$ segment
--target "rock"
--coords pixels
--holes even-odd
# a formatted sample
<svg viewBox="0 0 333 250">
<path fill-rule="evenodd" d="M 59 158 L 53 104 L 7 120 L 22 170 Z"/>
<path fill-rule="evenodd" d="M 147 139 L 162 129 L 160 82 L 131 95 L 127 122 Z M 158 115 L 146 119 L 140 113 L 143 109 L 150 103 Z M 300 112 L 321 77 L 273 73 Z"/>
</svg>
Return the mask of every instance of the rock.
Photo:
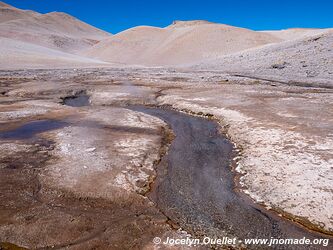
<svg viewBox="0 0 333 250">
<path fill-rule="evenodd" d="M 276 69 L 281 69 L 285 68 L 288 64 L 287 62 L 283 62 L 281 63 L 277 63 L 272 65 L 271 68 Z"/>
<path fill-rule="evenodd" d="M 94 147 L 90 148 L 89 148 L 84 151 L 88 152 L 93 152 L 97 149 Z"/>
</svg>

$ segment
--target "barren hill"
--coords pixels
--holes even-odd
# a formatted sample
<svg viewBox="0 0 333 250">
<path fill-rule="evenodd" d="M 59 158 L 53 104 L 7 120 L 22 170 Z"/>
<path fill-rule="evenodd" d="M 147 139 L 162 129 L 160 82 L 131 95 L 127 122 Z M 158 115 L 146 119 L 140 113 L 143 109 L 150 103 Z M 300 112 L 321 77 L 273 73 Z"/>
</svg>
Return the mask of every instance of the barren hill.
<svg viewBox="0 0 333 250">
<path fill-rule="evenodd" d="M 41 15 L 38 13 L 33 11 L 27 10 L 21 10 L 19 9 L 2 2 L 0 2 L 0 23 L 6 22 L 11 20 L 22 19 L 30 18 L 36 16 Z"/>
<path fill-rule="evenodd" d="M 319 83 L 317 84 L 333 85 L 333 29 L 328 29 L 324 30 L 318 30 L 312 33 L 308 33 L 300 38 L 282 42 L 275 44 L 271 44 L 255 49 L 251 49 L 222 57 L 218 59 L 203 61 L 195 67 L 196 69 L 217 70 L 237 74 L 248 75 L 246 76 L 275 80 L 280 80 L 286 82 L 307 82 L 311 84 Z"/>
<path fill-rule="evenodd" d="M 81 50 L 86 49 L 91 46 L 110 35 L 106 32 L 100 30 L 64 13 L 55 12 L 44 14 L 33 13 L 17 9 L 13 7 L 6 7 L 9 5 L 0 5 L 0 10 L 1 12 L 9 10 L 12 11 L 10 17 L 9 15 L 3 20 L 7 20 L 0 23 L 0 36 L 34 44 L 70 53 L 76 53 Z"/>
<path fill-rule="evenodd" d="M 105 64 L 100 61 L 82 57 L 80 56 L 67 53 L 33 44 L 15 40 L 7 38 L 0 37 L 0 69 L 13 69 L 36 68 L 48 68 L 71 67 L 76 67 L 80 66 L 85 67 L 98 66 L 102 66 Z"/>
<path fill-rule="evenodd" d="M 66 62 L 72 65 L 78 64 L 82 60 L 83 65 L 87 65 L 88 61 L 96 64 L 97 60 L 92 60 L 79 56 L 72 55 L 77 54 L 82 50 L 86 49 L 96 44 L 101 40 L 110 36 L 110 34 L 85 23 L 71 16 L 64 13 L 55 12 L 44 14 L 26 10 L 21 10 L 4 3 L 0 2 L 0 53 L 1 67 L 9 68 L 18 67 L 47 67 L 61 65 L 66 65 Z"/>
<path fill-rule="evenodd" d="M 177 21 L 165 28 L 159 28 L 143 26 L 133 28 L 122 32 L 111 37 L 88 49 L 84 54 L 88 56 L 97 58 L 106 61 L 127 64 L 133 64 L 149 66 L 155 66 L 178 65 L 196 62 L 209 58 L 215 58 L 220 56 L 263 45 L 269 43 L 273 43 L 281 41 L 281 39 L 273 35 L 221 24 L 217 24 L 198 20 L 200 21 Z"/>
<path fill-rule="evenodd" d="M 318 35 L 324 33 L 330 29 L 323 29 L 297 28 L 291 28 L 289 29 L 281 30 L 263 31 L 261 32 L 272 35 L 280 39 L 285 41 L 290 40 L 299 39 L 307 36 L 311 36 Z"/>
<path fill-rule="evenodd" d="M 43 14 L 27 10 L 21 10 L 4 3 L 0 2 L 0 58 L 2 67 L 24 67 L 24 63 L 29 67 L 42 67 L 45 61 L 45 67 L 49 67 L 50 63 L 60 59 L 62 66 L 67 62 L 78 62 L 82 60 L 84 66 L 89 62 L 107 64 L 106 62 L 119 65 L 142 66 L 190 66 L 194 69 L 215 70 L 245 74 L 257 77 L 294 78 L 315 79 L 332 79 L 332 31 L 328 29 L 303 29 L 299 28 L 276 31 L 257 31 L 199 20 L 189 21 L 175 21 L 170 25 L 164 28 L 145 26 L 138 26 L 113 35 L 98 29 L 64 13 L 54 12 Z"/>
</svg>

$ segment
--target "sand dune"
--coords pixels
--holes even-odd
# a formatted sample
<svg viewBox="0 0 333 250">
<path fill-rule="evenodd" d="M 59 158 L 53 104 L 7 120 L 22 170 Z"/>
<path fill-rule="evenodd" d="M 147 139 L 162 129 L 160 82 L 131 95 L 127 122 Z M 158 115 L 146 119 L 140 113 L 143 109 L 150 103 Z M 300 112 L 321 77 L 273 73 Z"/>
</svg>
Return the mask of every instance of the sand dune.
<svg viewBox="0 0 333 250">
<path fill-rule="evenodd" d="M 249 48 L 260 46 L 269 43 L 279 42 L 281 39 L 269 34 L 249 30 L 221 24 L 210 23 L 205 21 L 178 21 L 165 28 L 160 28 L 141 26 L 130 29 L 113 36 L 103 41 L 86 51 L 84 55 L 97 58 L 106 61 L 127 64 L 134 64 L 152 66 L 179 65 L 198 61 L 209 58 L 214 58 L 222 55 L 229 54 Z"/>
</svg>

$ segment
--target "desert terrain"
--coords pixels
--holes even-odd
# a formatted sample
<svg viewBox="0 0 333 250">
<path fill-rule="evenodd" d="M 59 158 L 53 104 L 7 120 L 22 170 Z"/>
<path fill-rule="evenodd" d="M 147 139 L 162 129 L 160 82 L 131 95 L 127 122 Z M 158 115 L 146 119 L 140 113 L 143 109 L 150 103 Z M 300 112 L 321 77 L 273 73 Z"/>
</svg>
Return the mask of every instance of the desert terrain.
<svg viewBox="0 0 333 250">
<path fill-rule="evenodd" d="M 332 248 L 333 220 L 333 29 L 290 29 L 278 31 L 257 31 L 204 21 L 176 21 L 164 28 L 143 26 L 135 27 L 113 35 L 93 27 L 67 14 L 55 12 L 42 14 L 0 3 L 0 249 L 221 249 L 258 249 L 258 245 L 245 243 L 244 239 L 257 238 L 309 238 L 313 243 L 305 245 L 260 245 L 260 249 L 327 249 Z M 167 238 L 184 239 L 207 238 L 236 238 L 235 242 L 225 245 L 208 244 L 191 246 L 156 244 L 156 236 L 164 242 Z"/>
</svg>

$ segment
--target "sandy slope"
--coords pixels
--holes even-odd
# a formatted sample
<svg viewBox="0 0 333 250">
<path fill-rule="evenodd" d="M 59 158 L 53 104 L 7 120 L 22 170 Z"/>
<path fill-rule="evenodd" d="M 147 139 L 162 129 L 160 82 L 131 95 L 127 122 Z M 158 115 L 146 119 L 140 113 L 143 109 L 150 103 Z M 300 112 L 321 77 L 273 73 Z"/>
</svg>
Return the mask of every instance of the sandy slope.
<svg viewBox="0 0 333 250">
<path fill-rule="evenodd" d="M 49 68 L 70 67 L 74 67 L 81 66 L 85 67 L 92 66 L 102 66 L 105 64 L 100 61 L 86 58 L 79 56 L 63 52 L 40 46 L 29 43 L 13 40 L 14 39 L 2 38 L 0 36 L 0 69 L 12 69 L 35 68 Z"/>
<path fill-rule="evenodd" d="M 279 42 L 281 39 L 271 35 L 267 34 L 221 24 L 210 23 L 205 21 L 190 21 L 186 22 L 178 21 L 165 28 L 160 28 L 141 26 L 130 29 L 113 36 L 103 41 L 86 51 L 85 55 L 107 61 L 128 64 L 135 64 L 151 66 L 176 65 L 193 62 L 197 62 L 207 58 L 212 58 L 269 43 Z"/>
<path fill-rule="evenodd" d="M 9 13 L 1 17 L 2 22 L 0 24 L 0 36 L 14 39 L 39 45 L 71 53 L 75 53 L 81 50 L 85 49 L 110 36 L 110 34 L 87 24 L 71 16 L 64 13 L 54 12 L 45 14 L 41 14 L 17 9 L 6 5 L 0 5 L 0 12 Z"/>
<path fill-rule="evenodd" d="M 87 48 L 110 36 L 110 34 L 85 23 L 71 16 L 64 13 L 55 12 L 43 14 L 27 10 L 21 10 L 4 3 L 0 2 L 0 68 L 32 68 L 39 67 L 43 68 L 47 67 L 86 66 L 90 64 L 95 65 L 102 62 L 95 60 L 73 55 L 78 53 L 79 51 Z"/>
<path fill-rule="evenodd" d="M 272 35 L 282 40 L 286 40 L 284 41 L 298 39 L 303 38 L 307 36 L 312 36 L 321 34 L 329 30 L 330 29 L 314 29 L 296 28 L 292 28 L 290 29 L 280 30 L 262 31 L 264 33 Z"/>
<path fill-rule="evenodd" d="M 41 15 L 38 13 L 33 11 L 27 10 L 21 10 L 2 2 L 0 2 L 0 23 L 6 22 L 11 20 L 22 19 L 30 18 L 36 16 Z"/>
<path fill-rule="evenodd" d="M 316 81 L 325 82 L 333 84 L 333 29 L 328 29 L 320 32 L 318 31 L 314 32 L 315 35 L 309 36 L 309 32 L 305 37 L 275 44 L 267 45 L 260 48 L 243 51 L 232 55 L 224 56 L 218 59 L 202 62 L 194 68 L 226 71 L 227 72 L 234 72 L 251 76 L 278 80 L 291 81 L 299 81 L 312 82 Z"/>
<path fill-rule="evenodd" d="M 22 19 L 22 18 L 1 23 L 1 31 L 12 27 L 16 31 L 26 32 L 31 31 L 39 33 L 50 34 L 54 33 L 81 38 L 93 39 L 98 40 L 103 39 L 109 36 L 110 34 L 85 23 L 67 14 L 60 12 L 52 12 L 45 14 L 33 15 L 27 18 Z"/>
</svg>

